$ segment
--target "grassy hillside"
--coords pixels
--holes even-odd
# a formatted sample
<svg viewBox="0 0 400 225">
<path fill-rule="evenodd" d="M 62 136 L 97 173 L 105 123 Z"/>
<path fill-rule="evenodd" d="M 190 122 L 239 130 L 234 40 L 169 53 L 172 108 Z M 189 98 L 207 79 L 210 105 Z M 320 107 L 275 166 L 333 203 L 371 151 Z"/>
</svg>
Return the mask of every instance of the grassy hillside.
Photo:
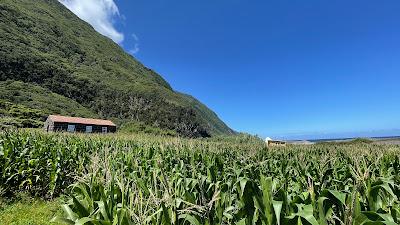
<svg viewBox="0 0 400 225">
<path fill-rule="evenodd" d="M 51 113 L 60 114 L 67 114 L 72 116 L 89 117 L 96 117 L 96 114 L 75 101 L 71 99 L 55 93 L 49 92 L 49 90 L 34 84 L 17 81 L 7 80 L 9 81 L 0 82 L 0 99 L 29 107 L 29 108 L 40 109 L 43 113 L 43 117 Z"/>
<path fill-rule="evenodd" d="M 0 57 L 0 81 L 19 81 L 18 85 L 25 86 L 29 89 L 40 90 L 50 96 L 57 96 L 58 100 L 63 96 L 66 104 L 70 106 L 76 105 L 80 115 L 91 115 L 95 114 L 99 117 L 116 119 L 122 123 L 132 121 L 140 122 L 150 126 L 170 130 L 174 130 L 182 135 L 191 137 L 208 136 L 218 134 L 232 134 L 232 130 L 218 118 L 216 114 L 192 97 L 175 92 L 167 82 L 159 75 L 150 69 L 144 66 L 109 39 L 96 32 L 91 26 L 77 17 L 56 0 L 38 0 L 33 3 L 27 0 L 2 0 L 0 4 Z M 34 100 L 35 104 L 23 101 L 19 103 L 49 112 L 73 115 L 76 111 L 69 111 L 68 107 L 62 106 L 55 107 L 47 101 L 44 95 Z M 9 91 L 7 85 L 2 85 L 4 90 Z M 2 97 L 0 98 L 10 100 L 10 96 Z"/>
</svg>

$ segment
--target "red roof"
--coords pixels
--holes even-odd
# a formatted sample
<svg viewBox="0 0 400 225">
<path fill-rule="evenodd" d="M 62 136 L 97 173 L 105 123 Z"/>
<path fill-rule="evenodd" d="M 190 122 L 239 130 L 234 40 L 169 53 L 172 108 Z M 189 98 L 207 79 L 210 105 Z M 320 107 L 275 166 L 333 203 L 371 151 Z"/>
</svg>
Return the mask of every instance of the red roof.
<svg viewBox="0 0 400 225">
<path fill-rule="evenodd" d="M 113 122 L 109 120 L 95 119 L 85 118 L 75 117 L 71 117 L 56 115 L 51 115 L 50 114 L 49 119 L 54 122 L 69 123 L 84 124 L 89 125 L 93 125 L 112 126 L 116 126 Z"/>
</svg>

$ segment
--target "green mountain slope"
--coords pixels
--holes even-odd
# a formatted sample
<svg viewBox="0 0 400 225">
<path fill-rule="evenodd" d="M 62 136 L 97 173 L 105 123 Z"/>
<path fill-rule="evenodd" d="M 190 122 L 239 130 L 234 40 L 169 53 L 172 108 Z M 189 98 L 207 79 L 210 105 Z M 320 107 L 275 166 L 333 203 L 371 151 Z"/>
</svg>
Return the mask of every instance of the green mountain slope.
<svg viewBox="0 0 400 225">
<path fill-rule="evenodd" d="M 0 95 L 0 99 L 18 103 L 48 113 L 59 113 L 71 115 L 94 116 L 112 119 L 121 124 L 131 121 L 138 121 L 147 125 L 175 131 L 185 136 L 195 137 L 235 133 L 219 119 L 217 115 L 200 102 L 190 96 L 175 92 L 163 78 L 152 70 L 147 68 L 109 39 L 96 32 L 90 25 L 81 20 L 56 0 L 1 0 L 0 5 L 0 87 L 5 93 L 18 86 L 24 87 L 25 95 L 31 91 L 37 94 L 30 102 L 21 98 L 17 100 L 6 94 Z M 3 82 L 10 82 L 14 85 L 10 86 Z"/>
<path fill-rule="evenodd" d="M 43 117 L 52 113 L 57 114 L 76 116 L 83 117 L 96 117 L 97 115 L 93 112 L 75 101 L 71 99 L 55 93 L 51 92 L 47 89 L 31 83 L 24 83 L 20 81 L 16 81 L 8 80 L 9 81 L 0 82 L 0 99 L 17 104 L 23 105 L 30 108 L 40 110 Z"/>
</svg>

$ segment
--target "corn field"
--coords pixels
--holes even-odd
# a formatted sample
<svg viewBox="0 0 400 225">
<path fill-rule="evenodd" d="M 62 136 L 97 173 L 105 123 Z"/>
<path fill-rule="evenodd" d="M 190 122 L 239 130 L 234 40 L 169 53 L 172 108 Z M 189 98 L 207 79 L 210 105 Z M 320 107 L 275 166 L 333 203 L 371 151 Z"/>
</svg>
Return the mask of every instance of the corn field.
<svg viewBox="0 0 400 225">
<path fill-rule="evenodd" d="M 0 187 L 6 196 L 25 191 L 42 198 L 52 198 L 64 193 L 68 197 L 62 208 L 65 216 L 52 219 L 67 224 L 123 225 L 128 224 L 191 225 L 205 224 L 209 225 L 224 224 L 250 225 L 329 224 L 360 225 L 379 224 L 392 225 L 400 223 L 400 146 L 359 143 L 339 144 L 320 144 L 308 146 L 291 146 L 276 148 L 268 148 L 261 142 L 252 137 L 221 140 L 212 139 L 196 140 L 143 136 L 111 136 L 51 134 L 21 131 L 0 132 Z"/>
</svg>

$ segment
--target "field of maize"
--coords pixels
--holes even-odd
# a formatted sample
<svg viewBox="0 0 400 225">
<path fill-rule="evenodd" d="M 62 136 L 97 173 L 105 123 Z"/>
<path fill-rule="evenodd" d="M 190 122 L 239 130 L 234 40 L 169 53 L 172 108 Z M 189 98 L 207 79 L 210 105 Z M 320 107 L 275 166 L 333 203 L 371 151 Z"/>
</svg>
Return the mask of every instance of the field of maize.
<svg viewBox="0 0 400 225">
<path fill-rule="evenodd" d="M 35 131 L 7 131 L 0 133 L 0 197 L 11 198 L 19 192 L 25 192 L 47 200 L 64 194 L 66 200 L 62 207 L 65 216 L 53 218 L 53 221 L 69 224 L 121 225 L 130 224 L 187 225 L 209 225 L 226 224 L 249 225 L 301 225 L 333 224 L 356 225 L 382 224 L 389 225 L 400 224 L 400 145 L 378 145 L 371 143 L 353 143 L 319 144 L 308 146 L 291 146 L 268 149 L 263 142 L 253 137 L 190 140 L 166 137 L 47 134 Z"/>
</svg>

